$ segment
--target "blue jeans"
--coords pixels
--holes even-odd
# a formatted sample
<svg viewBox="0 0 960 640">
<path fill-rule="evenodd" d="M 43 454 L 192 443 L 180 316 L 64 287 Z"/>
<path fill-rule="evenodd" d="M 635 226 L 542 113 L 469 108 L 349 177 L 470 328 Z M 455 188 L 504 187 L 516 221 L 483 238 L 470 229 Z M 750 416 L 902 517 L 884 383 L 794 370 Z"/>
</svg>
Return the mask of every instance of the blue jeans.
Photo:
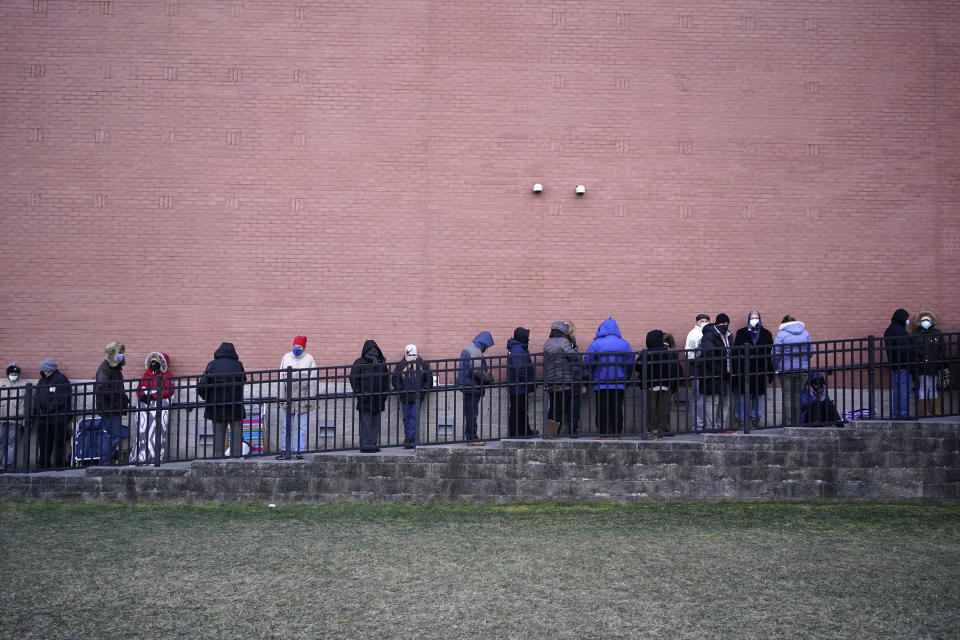
<svg viewBox="0 0 960 640">
<path fill-rule="evenodd" d="M 751 398 L 750 418 L 759 420 L 763 413 L 764 403 L 764 397 L 759 395 L 753 394 Z M 740 395 L 737 402 L 737 406 L 735 410 L 735 417 L 743 423 L 748 422 L 745 413 L 746 395 Z"/>
<path fill-rule="evenodd" d="M 116 456 L 121 434 L 122 420 L 122 415 L 101 415 L 100 424 L 102 432 L 101 437 L 101 444 L 99 460 L 99 465 L 109 465 L 113 464 L 114 458 Z"/>
<path fill-rule="evenodd" d="M 909 416 L 909 404 L 910 376 L 907 368 L 892 369 L 891 408 L 891 417 L 896 418 L 903 418 Z"/>
<path fill-rule="evenodd" d="M 280 411 L 281 423 L 284 428 L 280 444 L 281 451 L 287 451 L 287 436 L 288 430 L 290 437 L 290 450 L 296 452 L 301 452 L 307 450 L 307 445 L 309 413 L 294 413 L 288 414 L 282 410 Z"/>
<path fill-rule="evenodd" d="M 409 402 L 403 401 L 401 403 L 402 417 L 404 426 L 405 440 L 412 442 L 416 442 L 417 433 L 419 401 Z"/>
</svg>

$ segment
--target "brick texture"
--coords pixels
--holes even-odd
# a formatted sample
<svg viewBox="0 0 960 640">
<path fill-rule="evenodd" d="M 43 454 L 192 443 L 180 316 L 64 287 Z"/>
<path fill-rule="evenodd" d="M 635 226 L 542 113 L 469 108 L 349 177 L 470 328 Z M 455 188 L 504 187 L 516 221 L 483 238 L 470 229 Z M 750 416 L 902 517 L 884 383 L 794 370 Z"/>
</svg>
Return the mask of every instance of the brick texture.
<svg viewBox="0 0 960 640">
<path fill-rule="evenodd" d="M 960 328 L 960 300 L 950 293 L 960 271 L 960 1 L 525 1 L 393 0 L 363 1 L 59 2 L 51 0 L 0 1 L 0 232 L 4 260 L 0 360 L 18 360 L 33 377 L 43 356 L 54 356 L 70 378 L 92 377 L 107 341 L 123 340 L 134 363 L 155 348 L 170 353 L 176 374 L 199 370 L 222 339 L 233 341 L 248 369 L 275 367 L 296 333 L 310 335 L 309 349 L 322 364 L 350 362 L 366 337 L 376 338 L 392 360 L 412 341 L 430 358 L 453 357 L 478 330 L 492 331 L 500 354 L 515 325 L 530 326 L 538 346 L 555 318 L 575 319 L 584 345 L 605 316 L 613 314 L 634 346 L 654 327 L 685 335 L 696 312 L 727 312 L 740 327 L 749 308 L 760 308 L 769 327 L 787 312 L 805 320 L 816 339 L 882 333 L 894 308 L 940 310 L 945 330 Z"/>
</svg>

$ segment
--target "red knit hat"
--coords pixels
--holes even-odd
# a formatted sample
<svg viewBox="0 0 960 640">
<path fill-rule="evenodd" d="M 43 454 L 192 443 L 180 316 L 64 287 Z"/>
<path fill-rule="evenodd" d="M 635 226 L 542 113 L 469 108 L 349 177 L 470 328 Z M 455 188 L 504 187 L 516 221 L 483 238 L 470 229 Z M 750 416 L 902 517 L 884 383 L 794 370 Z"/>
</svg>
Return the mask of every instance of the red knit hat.
<svg viewBox="0 0 960 640">
<path fill-rule="evenodd" d="M 306 336 L 299 335 L 294 338 L 293 345 L 298 345 L 305 348 L 307 341 Z"/>
</svg>

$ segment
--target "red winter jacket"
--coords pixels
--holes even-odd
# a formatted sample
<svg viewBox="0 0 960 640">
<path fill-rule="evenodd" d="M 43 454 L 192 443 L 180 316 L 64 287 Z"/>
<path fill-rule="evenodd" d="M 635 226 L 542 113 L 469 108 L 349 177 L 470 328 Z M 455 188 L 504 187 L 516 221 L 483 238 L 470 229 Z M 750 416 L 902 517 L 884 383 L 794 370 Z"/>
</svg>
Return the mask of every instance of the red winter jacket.
<svg viewBox="0 0 960 640">
<path fill-rule="evenodd" d="M 141 400 L 152 401 L 156 399 L 158 389 L 160 389 L 162 399 L 168 399 L 173 395 L 174 387 L 171 375 L 168 370 L 169 366 L 169 358 L 166 354 L 158 352 L 152 352 L 146 357 L 145 362 L 146 369 L 138 385 L 137 392 L 138 396 Z M 155 374 L 149 367 L 149 361 L 155 357 L 159 358 L 161 362 L 161 371 Z"/>
</svg>

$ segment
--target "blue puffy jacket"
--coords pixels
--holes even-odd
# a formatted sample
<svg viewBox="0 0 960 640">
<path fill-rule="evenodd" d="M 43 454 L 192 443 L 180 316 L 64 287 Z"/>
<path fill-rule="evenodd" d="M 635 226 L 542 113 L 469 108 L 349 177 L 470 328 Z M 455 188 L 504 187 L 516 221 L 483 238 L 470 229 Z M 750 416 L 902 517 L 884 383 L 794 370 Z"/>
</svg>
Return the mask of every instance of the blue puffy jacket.
<svg viewBox="0 0 960 640">
<path fill-rule="evenodd" d="M 525 394 L 534 390 L 536 378 L 536 371 L 526 344 L 511 338 L 507 341 L 508 355 L 508 391 L 510 395 L 516 395 Z"/>
<path fill-rule="evenodd" d="M 610 316 L 600 324 L 597 331 L 595 338 L 588 348 L 585 358 L 590 368 L 594 390 L 607 389 L 624 389 L 626 380 L 630 378 L 633 368 L 633 357 L 631 345 L 622 338 L 620 330 L 615 320 Z"/>
</svg>

